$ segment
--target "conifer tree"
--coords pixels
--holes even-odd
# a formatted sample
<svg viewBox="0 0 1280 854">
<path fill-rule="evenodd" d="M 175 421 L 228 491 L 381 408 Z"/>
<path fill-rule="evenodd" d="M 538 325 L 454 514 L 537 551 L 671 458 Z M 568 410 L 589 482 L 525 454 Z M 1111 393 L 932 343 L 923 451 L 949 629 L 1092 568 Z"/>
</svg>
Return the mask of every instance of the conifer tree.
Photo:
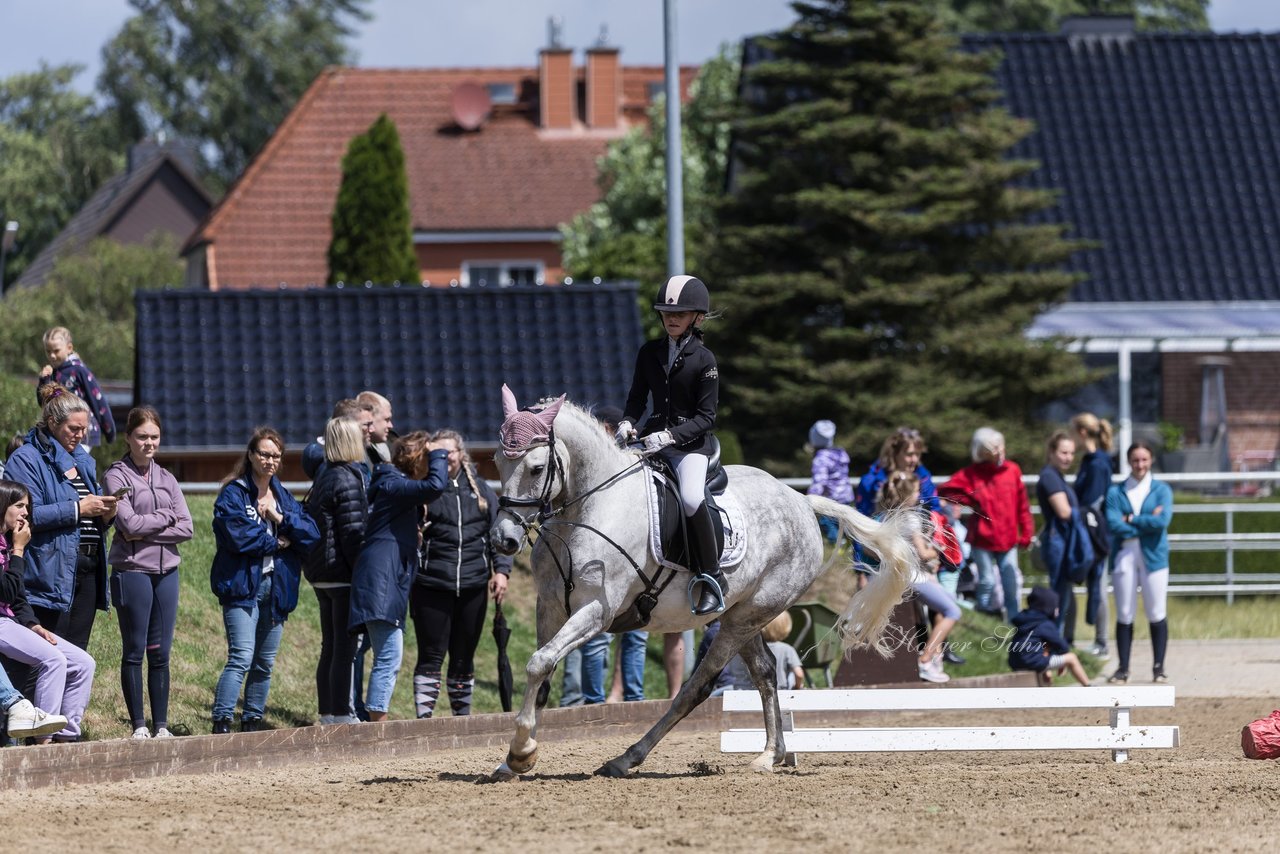
<svg viewBox="0 0 1280 854">
<path fill-rule="evenodd" d="M 809 424 L 820 418 L 833 418 L 856 461 L 873 457 L 884 435 L 903 424 L 924 430 L 932 464 L 943 469 L 966 461 L 971 430 L 986 423 L 1006 431 L 1012 449 L 1038 446 L 1037 406 L 1081 386 L 1091 377 L 1077 357 L 1023 336 L 1034 317 L 1066 296 L 1075 278 L 1060 267 L 1082 245 L 1064 238 L 1065 228 L 1034 216 L 1053 203 L 1054 194 L 1019 182 L 1038 165 L 1008 153 L 1032 128 L 996 105 L 995 56 L 961 52 L 924 5 L 907 0 L 813 0 L 793 4 L 800 18 L 788 29 L 758 43 L 767 58 L 745 71 L 743 116 L 735 126 L 733 185 L 721 208 L 715 250 L 706 278 L 725 317 L 709 340 L 721 363 L 722 405 L 750 460 L 795 468 Z"/>
<path fill-rule="evenodd" d="M 419 270 L 413 246 L 405 159 L 395 124 L 383 113 L 367 132 L 352 138 L 342 164 L 342 181 L 338 192 L 332 219 L 332 238 L 329 248 L 329 283 L 369 281 L 383 286 L 398 282 L 415 283 L 419 281 Z"/>
</svg>

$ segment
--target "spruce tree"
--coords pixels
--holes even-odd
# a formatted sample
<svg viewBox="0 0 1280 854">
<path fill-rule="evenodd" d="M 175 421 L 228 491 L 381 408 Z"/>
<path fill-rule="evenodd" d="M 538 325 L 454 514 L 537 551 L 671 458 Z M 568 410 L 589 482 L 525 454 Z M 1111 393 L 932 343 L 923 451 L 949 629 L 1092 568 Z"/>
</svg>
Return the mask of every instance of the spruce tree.
<svg viewBox="0 0 1280 854">
<path fill-rule="evenodd" d="M 1054 194 L 1018 183 L 1038 165 L 1008 153 L 1032 128 L 1000 108 L 992 74 L 999 57 L 961 51 L 922 4 L 905 0 L 815 0 L 792 4 L 800 17 L 789 29 L 760 42 L 768 58 L 745 71 L 743 115 L 735 126 L 733 185 L 720 210 L 718 237 L 707 279 L 724 322 L 709 327 L 708 341 L 721 361 L 723 413 L 742 439 L 747 459 L 796 470 L 809 424 L 820 418 L 833 419 L 858 465 L 874 456 L 884 435 L 903 424 L 923 429 L 930 446 L 930 463 L 942 470 L 965 462 L 971 430 L 986 423 L 1007 432 L 1011 450 L 1039 447 L 1038 405 L 1077 388 L 1091 377 L 1078 358 L 1049 343 L 1028 340 L 1023 332 L 1037 314 L 1065 298 L 1075 278 L 1060 267 L 1082 245 L 1064 238 L 1065 228 L 1034 217 L 1053 203 Z"/>
<path fill-rule="evenodd" d="M 383 286 L 396 282 L 415 283 L 419 282 L 419 270 L 413 246 L 405 159 L 395 124 L 383 113 L 366 132 L 351 139 L 342 164 L 342 181 L 338 192 L 332 219 L 332 237 L 328 252 L 329 283 L 369 281 Z"/>
</svg>

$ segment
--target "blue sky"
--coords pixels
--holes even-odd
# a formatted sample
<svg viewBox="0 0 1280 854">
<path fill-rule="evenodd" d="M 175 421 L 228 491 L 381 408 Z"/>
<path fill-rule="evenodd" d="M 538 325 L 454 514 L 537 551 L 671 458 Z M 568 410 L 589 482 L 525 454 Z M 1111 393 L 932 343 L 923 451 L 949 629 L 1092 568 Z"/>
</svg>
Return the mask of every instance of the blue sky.
<svg viewBox="0 0 1280 854">
<path fill-rule="evenodd" d="M 621 47 L 625 63 L 661 63 L 663 52 L 662 0 L 381 0 L 369 4 L 375 19 L 362 26 L 355 45 L 360 65 L 381 67 L 511 65 L 533 65 L 537 49 L 545 43 L 547 17 L 557 14 L 563 21 L 564 43 L 581 49 L 594 43 L 602 25 L 607 25 L 610 44 Z M 91 89 L 96 75 L 101 47 L 132 12 L 125 0 L 0 0 L 0 77 L 37 68 L 41 59 L 52 63 L 77 62 L 89 68 L 77 81 L 81 89 Z M 695 64 L 714 54 L 720 43 L 784 26 L 793 18 L 787 0 L 678 0 L 678 41 L 680 61 Z M 1280 31 L 1280 3 L 1275 0 L 1214 0 L 1210 8 L 1211 23 L 1216 31 Z"/>
</svg>

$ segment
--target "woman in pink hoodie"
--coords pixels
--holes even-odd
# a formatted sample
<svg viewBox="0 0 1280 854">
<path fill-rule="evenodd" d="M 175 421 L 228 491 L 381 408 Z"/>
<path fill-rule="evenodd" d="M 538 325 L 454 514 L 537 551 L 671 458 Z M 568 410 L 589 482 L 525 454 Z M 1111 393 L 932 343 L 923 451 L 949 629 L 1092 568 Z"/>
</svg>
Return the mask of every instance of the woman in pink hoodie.
<svg viewBox="0 0 1280 854">
<path fill-rule="evenodd" d="M 121 683 L 136 739 L 150 738 L 142 697 L 142 660 L 145 652 L 148 663 L 148 689 L 156 737 L 168 737 L 169 654 L 172 644 L 178 604 L 178 545 L 193 538 L 193 522 L 185 500 L 173 475 L 153 461 L 160 442 L 160 417 L 154 409 L 144 406 L 130 410 L 126 423 L 127 454 L 109 468 L 103 477 L 107 493 L 119 496 L 113 542 L 107 560 L 112 569 L 111 583 L 112 601 L 118 611 L 122 642 Z"/>
<path fill-rule="evenodd" d="M 1022 482 L 1022 472 L 1019 466 L 1005 457 L 1005 438 L 993 428 L 983 427 L 975 431 L 970 446 L 972 464 L 955 473 L 940 493 L 949 500 L 975 508 L 974 521 L 968 523 L 968 541 L 979 570 L 976 594 L 978 611 L 999 612 L 998 604 L 993 602 L 997 567 L 1007 616 L 1010 621 L 1019 612 L 1021 576 L 1017 561 L 1017 547 L 1029 547 L 1034 531 L 1027 491 Z"/>
</svg>

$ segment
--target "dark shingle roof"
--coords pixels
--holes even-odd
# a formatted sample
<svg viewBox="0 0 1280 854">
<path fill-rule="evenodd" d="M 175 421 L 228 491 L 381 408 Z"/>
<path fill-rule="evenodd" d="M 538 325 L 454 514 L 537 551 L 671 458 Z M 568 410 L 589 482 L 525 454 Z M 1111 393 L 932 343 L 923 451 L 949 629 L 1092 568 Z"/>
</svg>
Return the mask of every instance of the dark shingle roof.
<svg viewBox="0 0 1280 854">
<path fill-rule="evenodd" d="M 501 419 L 500 387 L 506 381 L 522 402 L 564 392 L 580 404 L 620 404 L 626 396 L 641 335 L 635 285 L 612 285 L 495 288 L 327 289 L 260 291 L 138 291 L 136 401 L 155 406 L 165 419 L 166 448 L 240 448 L 255 425 L 272 424 L 291 445 L 308 442 L 321 431 L 335 401 L 370 388 L 391 398 L 397 430 L 453 427 L 481 446 L 494 444 Z"/>
<path fill-rule="evenodd" d="M 1013 114 L 1034 120 L 1038 130 L 1016 147 L 1013 155 L 1038 159 L 1043 167 L 1030 178 L 1034 186 L 1062 189 L 1061 203 L 1041 219 L 1073 224 L 1075 235 L 1100 242 L 1100 248 L 1076 254 L 1069 266 L 1089 276 L 1072 291 L 1072 301 L 1280 300 L 1280 70 L 1280 34 L 1137 34 L 1126 39 L 1018 34 L 967 36 L 964 45 L 971 49 L 997 48 L 1006 56 L 995 75 Z"/>
<path fill-rule="evenodd" d="M 15 287 L 41 284 L 50 274 L 57 259 L 63 255 L 77 252 L 94 239 L 103 235 L 157 175 L 162 169 L 171 168 L 211 207 L 212 201 L 205 189 L 177 157 L 161 151 L 144 162 L 107 180 L 68 222 L 61 232 L 42 250 L 14 283 Z M 180 234 L 177 239 L 185 241 L 187 234 Z"/>
</svg>

